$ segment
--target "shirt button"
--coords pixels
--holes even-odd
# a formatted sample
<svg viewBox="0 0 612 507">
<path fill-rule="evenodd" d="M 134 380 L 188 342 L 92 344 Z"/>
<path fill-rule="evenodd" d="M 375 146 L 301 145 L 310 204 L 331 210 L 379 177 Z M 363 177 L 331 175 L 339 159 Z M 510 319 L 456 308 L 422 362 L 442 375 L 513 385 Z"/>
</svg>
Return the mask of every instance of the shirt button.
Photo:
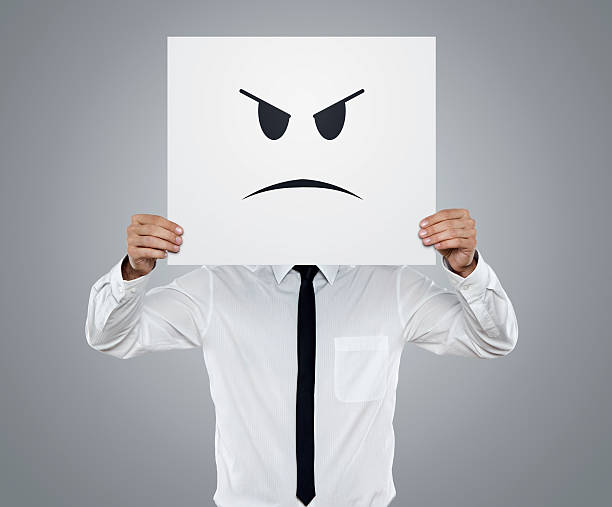
<svg viewBox="0 0 612 507">
<path fill-rule="evenodd" d="M 471 284 L 465 284 L 462 289 L 465 290 L 469 290 L 471 288 Z"/>
<path fill-rule="evenodd" d="M 133 294 L 135 293 L 135 288 L 130 288 L 129 291 L 132 295 Z"/>
</svg>

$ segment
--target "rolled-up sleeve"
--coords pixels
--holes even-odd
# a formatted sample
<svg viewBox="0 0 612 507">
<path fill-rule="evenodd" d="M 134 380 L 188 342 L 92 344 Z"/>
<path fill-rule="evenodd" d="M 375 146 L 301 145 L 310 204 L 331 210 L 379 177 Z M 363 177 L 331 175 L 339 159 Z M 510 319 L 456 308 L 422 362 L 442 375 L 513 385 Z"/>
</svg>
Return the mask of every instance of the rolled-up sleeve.
<svg viewBox="0 0 612 507">
<path fill-rule="evenodd" d="M 485 261 L 481 253 L 477 252 L 477 266 L 471 274 L 464 278 L 450 270 L 445 258 L 443 262 L 443 268 L 447 274 L 452 289 L 442 288 L 427 277 L 405 265 L 399 272 L 397 288 L 400 321 L 405 342 L 410 342 L 437 354 L 447 354 L 485 358 L 493 358 L 506 355 L 514 349 L 518 338 L 518 324 L 513 306 L 494 270 Z"/>
<path fill-rule="evenodd" d="M 124 257 L 94 283 L 90 291 L 85 330 L 87 343 L 94 349 L 119 358 L 130 358 L 147 352 L 176 349 L 196 348 L 202 345 L 210 320 L 212 308 L 212 278 L 208 269 L 204 266 L 175 279 L 169 284 L 148 289 L 152 272 L 136 279 L 127 281 L 122 278 L 121 268 Z"/>
</svg>

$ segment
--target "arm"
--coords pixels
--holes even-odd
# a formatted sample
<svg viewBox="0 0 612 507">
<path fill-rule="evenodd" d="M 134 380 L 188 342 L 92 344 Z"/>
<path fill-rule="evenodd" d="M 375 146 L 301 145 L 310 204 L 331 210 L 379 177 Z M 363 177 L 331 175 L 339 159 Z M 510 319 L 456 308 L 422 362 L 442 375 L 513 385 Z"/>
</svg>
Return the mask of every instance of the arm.
<svg viewBox="0 0 612 507">
<path fill-rule="evenodd" d="M 126 256 L 93 284 L 90 294 L 85 330 L 87 342 L 94 349 L 119 358 L 130 358 L 151 351 L 192 348 L 201 346 L 209 323 L 212 306 L 212 279 L 209 270 L 204 266 L 175 279 L 169 284 L 146 291 L 152 272 L 131 280 L 123 280 L 122 268 L 128 262 Z"/>
<path fill-rule="evenodd" d="M 178 252 L 182 243 L 183 228 L 159 215 L 137 214 L 132 216 L 127 229 L 127 255 L 114 265 L 111 270 L 95 282 L 90 293 L 85 331 L 88 344 L 95 349 L 120 358 L 128 358 L 150 351 L 190 348 L 200 346 L 209 324 L 212 307 L 212 279 L 209 271 L 204 266 L 176 279 L 169 284 L 146 291 L 153 270 L 158 259 L 167 257 L 167 251 Z"/>
<path fill-rule="evenodd" d="M 484 358 L 493 358 L 506 355 L 514 349 L 518 336 L 518 327 L 515 313 L 512 304 L 493 269 L 484 260 L 482 254 L 476 252 L 475 268 L 465 278 L 450 269 L 447 259 L 442 260 L 453 290 L 448 290 L 440 287 L 427 277 L 406 266 L 399 270 L 397 288 L 399 313 L 405 342 L 410 342 L 437 354 L 446 354 Z"/>
</svg>

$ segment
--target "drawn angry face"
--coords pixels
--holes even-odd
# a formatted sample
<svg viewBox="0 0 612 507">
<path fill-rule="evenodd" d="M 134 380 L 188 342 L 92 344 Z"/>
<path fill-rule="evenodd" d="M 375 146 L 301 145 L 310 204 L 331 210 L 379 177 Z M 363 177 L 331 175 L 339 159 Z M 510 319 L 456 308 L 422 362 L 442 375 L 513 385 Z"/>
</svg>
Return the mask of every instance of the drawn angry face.
<svg viewBox="0 0 612 507">
<path fill-rule="evenodd" d="M 365 92 L 361 89 L 317 112 L 313 116 L 317 130 L 325 140 L 335 140 L 342 131 L 346 117 L 346 103 Z M 291 115 L 281 109 L 245 90 L 240 88 L 240 93 L 250 98 L 258 103 L 258 117 L 261 130 L 268 139 L 277 140 L 281 138 L 287 129 Z M 362 198 L 348 190 L 336 185 L 327 182 L 305 178 L 284 181 L 264 187 L 247 195 L 243 199 L 268 191 L 289 188 L 305 187 L 322 188 L 343 192 L 360 199 Z"/>
</svg>

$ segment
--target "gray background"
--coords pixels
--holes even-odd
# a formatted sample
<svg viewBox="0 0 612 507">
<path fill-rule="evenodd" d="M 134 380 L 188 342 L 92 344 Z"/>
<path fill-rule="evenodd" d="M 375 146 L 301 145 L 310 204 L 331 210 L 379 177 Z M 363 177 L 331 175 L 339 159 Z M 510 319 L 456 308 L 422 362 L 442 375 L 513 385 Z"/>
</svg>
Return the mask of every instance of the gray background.
<svg viewBox="0 0 612 507">
<path fill-rule="evenodd" d="M 612 10 L 607 2 L 265 2 L 5 1 L 0 7 L 0 126 L 2 249 L 0 388 L 0 504 L 8 506 L 211 506 L 215 483 L 213 444 L 214 416 L 203 359 L 198 351 L 173 352 L 120 361 L 95 352 L 85 343 L 84 326 L 90 285 L 124 254 L 125 228 L 133 212 L 165 213 L 165 36 L 170 35 L 437 35 L 438 67 L 438 206 L 469 208 L 479 224 L 479 248 L 501 278 L 517 309 L 520 333 L 518 346 L 509 357 L 490 361 L 437 356 L 408 346 L 403 356 L 395 422 L 397 441 L 394 475 L 398 493 L 394 505 L 435 506 L 549 506 L 606 505 L 612 496 L 610 477 L 612 461 L 610 374 L 610 215 L 611 29 Z M 151 285 L 165 283 L 193 267 L 169 268 L 161 262 Z M 429 267 L 423 271 L 445 284 L 441 268 Z"/>
</svg>

